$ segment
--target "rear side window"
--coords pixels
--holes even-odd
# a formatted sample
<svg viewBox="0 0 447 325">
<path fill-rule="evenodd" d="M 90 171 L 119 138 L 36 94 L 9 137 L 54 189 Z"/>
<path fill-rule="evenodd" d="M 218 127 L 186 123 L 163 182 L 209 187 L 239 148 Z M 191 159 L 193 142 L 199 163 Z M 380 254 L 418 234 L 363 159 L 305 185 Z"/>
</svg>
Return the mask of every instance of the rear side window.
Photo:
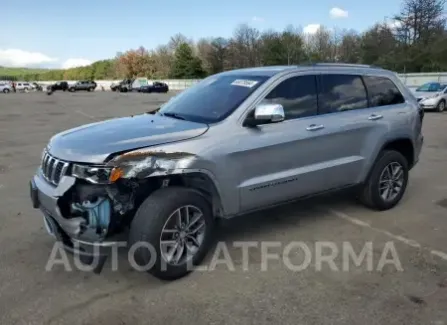
<svg viewBox="0 0 447 325">
<path fill-rule="evenodd" d="M 367 108 L 368 107 L 367 94 L 361 76 L 353 75 L 329 74 L 327 75 L 321 75 L 320 80 L 319 105 L 319 113 L 322 114 L 351 110 Z"/>
<path fill-rule="evenodd" d="M 269 103 L 280 104 L 283 106 L 286 120 L 316 115 L 317 113 L 317 100 L 316 77 L 313 75 L 308 75 L 304 76 L 299 76 L 290 78 L 284 81 L 277 86 L 264 98 L 263 103 Z"/>
<path fill-rule="evenodd" d="M 365 76 L 363 78 L 368 91 L 370 106 L 374 107 L 399 104 L 404 102 L 405 100 L 403 96 L 395 84 L 389 79 L 385 77 Z"/>
</svg>

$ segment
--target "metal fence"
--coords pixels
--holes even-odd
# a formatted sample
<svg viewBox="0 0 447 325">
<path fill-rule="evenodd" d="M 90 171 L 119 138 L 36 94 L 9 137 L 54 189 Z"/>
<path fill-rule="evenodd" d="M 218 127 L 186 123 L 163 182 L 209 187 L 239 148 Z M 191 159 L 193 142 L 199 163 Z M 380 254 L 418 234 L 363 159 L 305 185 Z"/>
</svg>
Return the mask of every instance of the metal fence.
<svg viewBox="0 0 447 325">
<path fill-rule="evenodd" d="M 427 82 L 434 82 L 447 83 L 447 72 L 440 72 L 436 73 L 418 73 L 398 74 L 399 78 L 403 81 L 406 86 L 412 87 L 419 86 Z M 192 86 L 200 81 L 200 79 L 170 79 L 166 80 L 156 80 L 167 83 L 170 89 L 175 90 L 183 90 L 188 88 Z M 119 82 L 115 80 L 97 80 L 96 82 L 98 85 L 97 90 L 101 91 L 102 89 L 106 90 L 110 90 L 110 85 L 114 82 Z M 39 84 L 48 85 L 57 81 L 43 81 Z M 69 84 L 76 82 L 77 81 L 69 81 Z"/>
<path fill-rule="evenodd" d="M 410 87 L 416 87 L 428 82 L 435 82 L 446 83 L 447 85 L 447 72 L 439 72 L 437 73 L 417 73 L 399 74 L 400 79 L 404 82 L 404 84 Z"/>
</svg>

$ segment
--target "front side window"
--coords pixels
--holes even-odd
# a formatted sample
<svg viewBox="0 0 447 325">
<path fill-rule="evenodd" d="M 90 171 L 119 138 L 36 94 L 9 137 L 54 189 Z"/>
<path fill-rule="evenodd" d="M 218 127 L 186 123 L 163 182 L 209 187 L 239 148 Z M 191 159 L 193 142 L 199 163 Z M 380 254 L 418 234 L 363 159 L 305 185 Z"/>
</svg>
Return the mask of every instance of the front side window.
<svg viewBox="0 0 447 325">
<path fill-rule="evenodd" d="M 286 120 L 316 115 L 317 113 L 317 100 L 316 77 L 313 75 L 307 75 L 303 76 L 299 76 L 290 78 L 284 81 L 274 88 L 265 98 L 261 103 L 269 103 L 280 104 L 283 106 Z"/>
<path fill-rule="evenodd" d="M 187 120 L 204 123 L 215 123 L 221 121 L 231 114 L 244 101 L 270 77 L 266 76 L 242 75 L 231 75 L 212 76 L 205 79 L 175 97 L 163 105 L 158 113 L 164 115 Z"/>
<path fill-rule="evenodd" d="M 405 100 L 401 93 L 394 83 L 389 79 L 385 77 L 365 76 L 363 78 L 366 86 L 368 90 L 369 99 L 371 107 L 375 107 L 382 106 L 399 104 L 405 102 Z"/>
<path fill-rule="evenodd" d="M 361 77 L 356 75 L 347 75 L 330 74 L 326 75 L 321 75 L 320 80 L 319 103 L 319 113 L 322 114 L 337 112 L 351 110 L 367 108 L 368 104 L 366 91 Z"/>
</svg>

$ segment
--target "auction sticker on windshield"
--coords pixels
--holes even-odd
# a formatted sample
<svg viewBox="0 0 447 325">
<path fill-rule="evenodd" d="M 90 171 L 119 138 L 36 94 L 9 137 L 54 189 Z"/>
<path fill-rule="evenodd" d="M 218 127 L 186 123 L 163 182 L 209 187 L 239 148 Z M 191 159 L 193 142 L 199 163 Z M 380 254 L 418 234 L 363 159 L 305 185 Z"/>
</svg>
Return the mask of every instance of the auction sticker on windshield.
<svg viewBox="0 0 447 325">
<path fill-rule="evenodd" d="M 239 86 L 251 88 L 257 84 L 259 82 L 254 80 L 237 79 L 232 82 L 231 85 Z"/>
</svg>

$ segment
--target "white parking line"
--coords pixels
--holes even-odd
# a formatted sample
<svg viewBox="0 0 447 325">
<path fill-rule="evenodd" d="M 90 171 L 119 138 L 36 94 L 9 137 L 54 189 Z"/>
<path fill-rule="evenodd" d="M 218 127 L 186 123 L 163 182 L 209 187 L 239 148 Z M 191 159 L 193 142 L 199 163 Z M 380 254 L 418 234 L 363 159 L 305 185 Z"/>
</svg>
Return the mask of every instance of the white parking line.
<svg viewBox="0 0 447 325">
<path fill-rule="evenodd" d="M 75 112 L 77 112 L 77 113 L 82 115 L 91 119 L 96 119 L 95 117 L 84 112 L 80 110 L 76 110 Z"/>
<path fill-rule="evenodd" d="M 356 225 L 363 227 L 368 228 L 374 231 L 378 232 L 403 243 L 409 246 L 414 248 L 423 249 L 429 251 L 433 255 L 438 257 L 446 261 L 447 261 L 447 253 L 441 252 L 443 251 L 434 250 L 428 247 L 424 247 L 419 243 L 415 240 L 403 237 L 403 236 L 393 234 L 389 231 L 378 228 L 372 226 L 368 223 L 358 219 L 350 216 L 345 213 L 331 209 L 329 209 L 329 212 L 337 217 Z"/>
</svg>

